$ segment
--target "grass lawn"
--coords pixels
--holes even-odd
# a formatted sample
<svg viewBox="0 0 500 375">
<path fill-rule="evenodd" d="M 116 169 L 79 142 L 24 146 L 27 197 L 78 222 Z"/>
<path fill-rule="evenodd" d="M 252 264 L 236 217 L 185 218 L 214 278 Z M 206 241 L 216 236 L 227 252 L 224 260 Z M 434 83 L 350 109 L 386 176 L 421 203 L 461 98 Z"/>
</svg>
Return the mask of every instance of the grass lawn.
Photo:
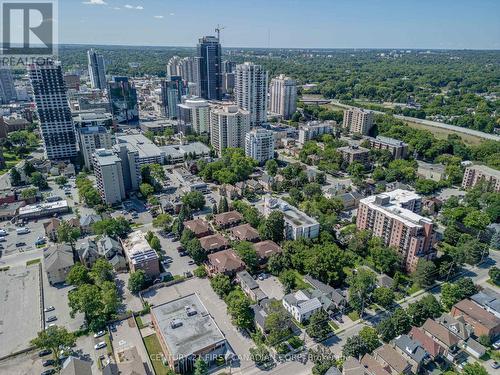
<svg viewBox="0 0 500 375">
<path fill-rule="evenodd" d="M 168 368 L 164 365 L 160 359 L 163 353 L 159 342 L 155 333 L 151 335 L 143 338 L 147 351 L 151 359 L 156 375 L 166 375 L 169 373 Z"/>
<path fill-rule="evenodd" d="M 39 258 L 35 259 L 33 259 L 26 262 L 26 266 L 34 265 L 35 264 L 39 264 L 41 261 L 41 259 Z"/>
<path fill-rule="evenodd" d="M 112 344 L 111 342 L 109 333 L 105 333 L 107 334 L 104 337 L 104 341 L 105 341 L 107 345 L 106 348 L 107 354 L 111 356 L 113 353 L 113 349 Z"/>
<path fill-rule="evenodd" d="M 298 271 L 294 271 L 295 275 L 295 279 L 296 289 L 311 289 L 312 287 L 310 284 L 304 281 L 302 276 Z"/>
<path fill-rule="evenodd" d="M 139 316 L 137 316 L 136 319 L 137 325 L 139 329 L 143 329 L 142 328 L 146 327 L 146 326 L 143 322 L 141 317 Z"/>
<path fill-rule="evenodd" d="M 353 321 L 356 321 L 360 319 L 360 318 L 359 314 L 355 311 L 353 311 L 346 315 Z"/>
<path fill-rule="evenodd" d="M 334 322 L 330 320 L 328 323 L 330 327 L 331 327 L 333 331 L 335 331 L 339 329 L 338 325 L 334 323 Z"/>
<path fill-rule="evenodd" d="M 410 296 L 415 293 L 422 289 L 418 284 L 413 284 L 407 291 L 408 295 L 410 295 Z"/>
</svg>

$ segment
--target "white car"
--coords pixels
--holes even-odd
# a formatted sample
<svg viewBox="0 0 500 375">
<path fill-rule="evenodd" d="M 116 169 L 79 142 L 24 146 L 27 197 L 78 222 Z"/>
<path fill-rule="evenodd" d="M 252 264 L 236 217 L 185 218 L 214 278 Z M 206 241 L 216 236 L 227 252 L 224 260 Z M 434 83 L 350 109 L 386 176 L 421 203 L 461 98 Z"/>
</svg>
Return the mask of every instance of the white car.
<svg viewBox="0 0 500 375">
<path fill-rule="evenodd" d="M 49 312 L 55 310 L 55 307 L 53 306 L 49 306 L 45 308 L 44 311 L 45 312 Z"/>
<path fill-rule="evenodd" d="M 103 334 L 104 336 L 106 332 L 103 330 L 100 331 L 94 334 L 94 338 L 98 338 L 103 336 Z"/>
<path fill-rule="evenodd" d="M 7 231 L 6 231 L 2 229 L 0 229 L 0 236 L 6 236 L 8 234 Z"/>
<path fill-rule="evenodd" d="M 107 346 L 106 342 L 102 341 L 103 342 L 100 342 L 94 346 L 95 350 L 98 350 L 103 348 Z"/>
</svg>

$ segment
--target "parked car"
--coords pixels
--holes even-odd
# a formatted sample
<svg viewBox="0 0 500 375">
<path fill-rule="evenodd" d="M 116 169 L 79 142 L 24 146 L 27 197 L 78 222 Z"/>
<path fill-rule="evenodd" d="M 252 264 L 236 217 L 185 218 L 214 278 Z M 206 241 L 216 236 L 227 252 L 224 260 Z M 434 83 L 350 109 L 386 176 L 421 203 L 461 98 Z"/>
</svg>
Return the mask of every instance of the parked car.
<svg viewBox="0 0 500 375">
<path fill-rule="evenodd" d="M 94 338 L 98 338 L 104 336 L 106 332 L 107 331 L 102 330 L 94 334 Z"/>
<path fill-rule="evenodd" d="M 187 253 L 183 251 L 184 252 L 179 252 L 179 256 L 183 257 L 187 255 Z"/>
<path fill-rule="evenodd" d="M 16 229 L 16 233 L 19 235 L 27 234 L 30 233 L 30 229 L 25 227 L 21 228 Z"/>
<path fill-rule="evenodd" d="M 17 244 L 16 242 L 16 247 L 19 247 L 26 246 L 26 243 L 24 242 L 18 242 Z"/>
<path fill-rule="evenodd" d="M 50 370 L 46 370 L 41 373 L 41 375 L 50 375 L 55 374 L 56 370 L 55 372 L 55 369 L 48 369 Z"/>
<path fill-rule="evenodd" d="M 49 323 L 57 320 L 57 317 L 55 316 L 51 316 L 47 318 L 46 317 L 46 322 Z"/>
<path fill-rule="evenodd" d="M 258 279 L 262 281 L 263 280 L 267 279 L 268 277 L 269 276 L 265 273 L 262 273 L 258 275 Z"/>
<path fill-rule="evenodd" d="M 42 362 L 42 366 L 44 367 L 51 366 L 55 364 L 55 361 L 51 359 L 47 359 L 49 360 L 45 360 Z"/>
<path fill-rule="evenodd" d="M 0 229 L 0 236 L 6 236 L 8 234 L 4 229 Z"/>
<path fill-rule="evenodd" d="M 492 364 L 491 362 L 491 366 L 493 369 L 497 369 L 500 368 L 500 363 L 496 361 L 495 360 Z"/>
<path fill-rule="evenodd" d="M 102 341 L 103 342 L 100 342 L 94 346 L 94 349 L 97 350 L 101 349 L 107 346 L 106 342 Z"/>
<path fill-rule="evenodd" d="M 498 340 L 494 343 L 493 344 L 494 349 L 496 349 L 496 350 L 500 349 L 500 339 Z"/>
<path fill-rule="evenodd" d="M 6 238 L 4 237 L 0 237 L 0 242 L 6 242 Z"/>
<path fill-rule="evenodd" d="M 177 249 L 178 252 L 184 251 L 185 250 L 183 246 L 178 246 Z"/>
<path fill-rule="evenodd" d="M 188 265 L 193 265 L 196 263 L 192 260 L 190 260 L 189 262 L 188 260 Z"/>
<path fill-rule="evenodd" d="M 44 311 L 45 312 L 49 312 L 55 310 L 55 307 L 53 306 L 49 306 L 45 308 Z"/>
<path fill-rule="evenodd" d="M 41 350 L 38 354 L 39 357 L 42 357 L 48 355 L 52 353 L 52 350 L 48 349 L 43 349 L 45 350 Z"/>
</svg>

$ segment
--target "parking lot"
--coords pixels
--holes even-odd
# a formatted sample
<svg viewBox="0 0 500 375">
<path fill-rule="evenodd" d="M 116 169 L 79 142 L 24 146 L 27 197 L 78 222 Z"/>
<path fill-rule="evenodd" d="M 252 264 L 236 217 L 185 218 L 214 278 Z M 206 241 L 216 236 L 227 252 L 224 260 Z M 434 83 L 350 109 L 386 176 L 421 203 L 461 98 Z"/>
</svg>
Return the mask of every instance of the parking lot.
<svg viewBox="0 0 500 375">
<path fill-rule="evenodd" d="M 118 354 L 125 349 L 136 347 L 147 373 L 152 375 L 154 372 L 139 331 L 136 325 L 134 318 L 130 318 L 114 324 L 115 330 L 111 332 L 111 336 L 113 348 L 115 354 L 115 358 L 118 358 Z M 118 367 L 120 370 L 120 366 L 118 363 Z"/>
<path fill-rule="evenodd" d="M 189 264 L 192 259 L 188 256 L 180 256 L 178 250 L 177 252 L 177 247 L 181 246 L 180 241 L 173 241 L 172 239 L 166 238 L 157 233 L 159 239 L 166 258 L 170 263 L 165 264 L 167 273 L 168 271 L 173 275 L 182 275 L 188 271 L 192 272 L 197 266 L 194 264 Z"/>
<path fill-rule="evenodd" d="M 47 369 L 42 366 L 42 360 L 49 359 L 49 356 L 41 358 L 38 355 L 38 351 L 33 351 L 29 353 L 23 354 L 0 361 L 0 374 L 17 375 L 39 375 L 43 371 Z"/>
<path fill-rule="evenodd" d="M 231 323 L 231 319 L 227 312 L 226 305 L 215 293 L 211 287 L 208 279 L 204 279 L 192 278 L 181 283 L 151 291 L 143 295 L 144 299 L 151 304 L 156 305 L 170 301 L 174 299 L 194 293 L 197 293 L 199 297 L 225 336 L 234 351 L 241 359 L 240 364 L 233 364 L 234 367 L 245 368 L 249 366 L 253 366 L 253 362 L 249 358 L 249 349 L 255 345 L 250 337 L 246 337 Z"/>
<path fill-rule="evenodd" d="M 29 341 L 34 338 L 41 329 L 40 287 L 39 286 L 39 269 L 38 265 L 33 265 L 28 267 L 23 266 L 10 268 L 8 271 L 0 271 L 0 357 L 16 352 L 29 347 Z"/>
</svg>

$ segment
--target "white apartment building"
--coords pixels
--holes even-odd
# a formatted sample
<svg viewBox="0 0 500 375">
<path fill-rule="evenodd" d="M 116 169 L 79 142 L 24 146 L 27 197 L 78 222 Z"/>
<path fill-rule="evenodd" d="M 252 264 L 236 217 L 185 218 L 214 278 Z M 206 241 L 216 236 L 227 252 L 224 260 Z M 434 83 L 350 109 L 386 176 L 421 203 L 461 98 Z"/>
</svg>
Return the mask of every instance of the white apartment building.
<svg viewBox="0 0 500 375">
<path fill-rule="evenodd" d="M 353 108 L 344 111 L 343 123 L 343 127 L 348 128 L 351 133 L 355 133 L 363 135 L 367 135 L 371 129 L 374 123 L 374 114 L 372 111 L 366 110 L 359 108 Z"/>
<path fill-rule="evenodd" d="M 107 131 L 105 127 L 99 126 L 95 126 L 91 127 L 85 127 L 78 130 L 79 141 L 80 151 L 84 159 L 84 163 L 86 167 L 90 169 L 93 168 L 93 163 L 92 154 L 98 149 L 110 149 L 115 143 L 115 138 L 113 134 Z"/>
<path fill-rule="evenodd" d="M 252 130 L 245 135 L 245 152 L 246 156 L 250 157 L 262 164 L 268 160 L 274 158 L 274 134 L 272 131 L 260 128 L 257 128 Z"/>
<path fill-rule="evenodd" d="M 267 120 L 267 98 L 268 72 L 263 69 L 262 66 L 248 62 L 236 65 L 235 78 L 235 99 L 238 106 L 250 112 L 250 123 L 252 127 L 260 125 Z"/>
<path fill-rule="evenodd" d="M 170 77 L 175 76 L 181 76 L 182 72 L 182 67 L 181 69 L 182 63 L 182 58 L 178 56 L 172 56 L 174 57 L 170 58 L 167 64 L 166 71 L 167 69 L 167 79 L 170 79 Z"/>
<path fill-rule="evenodd" d="M 245 136 L 250 130 L 250 115 L 249 111 L 244 110 L 233 104 L 218 105 L 211 108 L 210 117 L 210 138 L 211 144 L 217 152 L 218 155 L 221 155 L 224 149 L 230 147 L 238 147 L 243 148 L 245 144 Z"/>
<path fill-rule="evenodd" d="M 52 160 L 56 160 L 74 158 L 77 154 L 77 143 L 74 125 L 68 100 L 66 86 L 64 80 L 62 66 L 58 61 L 51 64 L 40 65 L 36 64 L 32 64 L 28 66 L 28 74 L 33 90 L 38 117 L 40 122 L 39 126 L 44 146 L 47 159 Z"/>
<path fill-rule="evenodd" d="M 282 74 L 271 80 L 270 89 L 270 112 L 281 115 L 283 119 L 287 120 L 290 119 L 295 112 L 297 107 L 296 103 L 297 99 L 297 86 L 296 81 Z"/>
<path fill-rule="evenodd" d="M 306 142 L 324 134 L 329 134 L 333 133 L 334 126 L 337 125 L 335 121 L 320 122 L 316 121 L 312 121 L 307 123 L 307 124 L 300 127 L 299 132 L 299 143 L 303 145 Z"/>
<path fill-rule="evenodd" d="M 96 177 L 97 189 L 103 201 L 108 204 L 114 204 L 122 201 L 126 196 L 122 167 L 122 163 L 120 158 L 110 150 L 98 149 L 93 155 L 93 159 L 94 173 Z"/>
<path fill-rule="evenodd" d="M 284 233 L 287 240 L 296 240 L 300 238 L 306 238 L 313 239 L 319 236 L 320 225 L 314 218 L 310 217 L 296 207 L 289 204 L 285 201 L 268 195 L 269 196 L 264 197 L 264 200 L 256 205 L 257 209 L 267 218 L 271 212 L 278 210 L 283 213 L 285 225 Z"/>
<path fill-rule="evenodd" d="M 184 106 L 190 108 L 191 125 L 194 132 L 201 134 L 208 133 L 210 129 L 210 106 L 208 102 L 204 99 L 189 99 L 184 102 Z"/>
<path fill-rule="evenodd" d="M 117 145 L 126 145 L 128 149 L 132 151 L 136 151 L 138 155 L 138 160 L 140 165 L 155 163 L 158 164 L 164 164 L 165 152 L 163 151 L 156 145 L 150 140 L 142 134 L 136 131 L 129 130 L 124 133 L 116 134 Z"/>
</svg>

